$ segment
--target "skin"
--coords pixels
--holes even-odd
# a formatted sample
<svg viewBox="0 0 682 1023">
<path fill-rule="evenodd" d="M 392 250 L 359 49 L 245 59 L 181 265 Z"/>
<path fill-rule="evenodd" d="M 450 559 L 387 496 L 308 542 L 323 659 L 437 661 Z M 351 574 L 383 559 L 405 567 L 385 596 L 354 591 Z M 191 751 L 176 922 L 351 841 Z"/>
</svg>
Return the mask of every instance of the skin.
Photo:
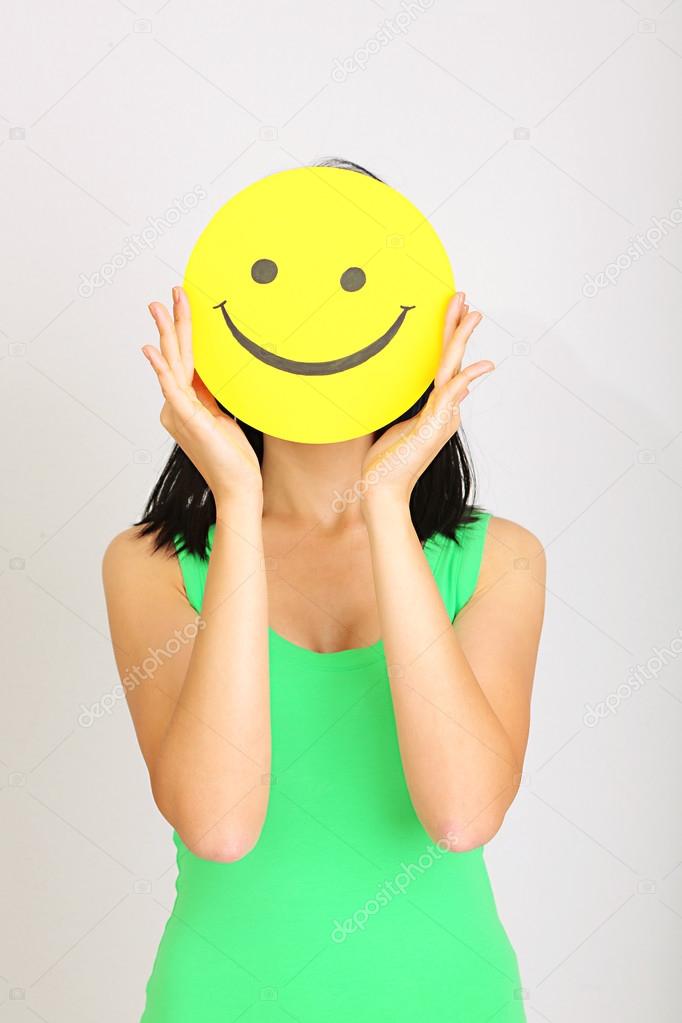
<svg viewBox="0 0 682 1023">
<path fill-rule="evenodd" d="M 413 485 L 460 424 L 459 407 L 473 381 L 495 369 L 487 359 L 462 368 L 466 345 L 482 316 L 470 311 L 461 292 L 452 300 L 445 319 L 443 354 L 428 404 L 412 421 L 394 426 L 374 444 L 371 436 L 331 445 L 299 444 L 265 436 L 263 471 L 237 423 L 222 414 L 193 370 L 189 304 L 181 288 L 175 288 L 172 316 L 160 302 L 149 305 L 160 335 L 160 348 L 142 348 L 157 376 L 165 399 L 160 421 L 203 474 L 216 500 L 217 520 L 202 612 L 202 629 L 148 679 L 125 691 L 157 806 L 186 845 L 200 857 L 226 863 L 248 854 L 258 840 L 267 809 L 271 757 L 267 626 L 301 646 L 323 651 L 365 646 L 383 638 L 404 772 L 415 810 L 428 835 L 454 852 L 477 848 L 495 836 L 518 789 L 528 736 L 530 697 L 544 610 L 545 559 L 539 540 L 523 527 L 502 518 L 491 518 L 476 592 L 452 625 L 408 514 Z M 177 559 L 154 550 L 133 528 L 115 537 L 105 553 L 103 572 L 114 651 L 121 676 L 197 618 L 186 599 Z M 365 495 L 338 508 L 333 496 L 352 488 Z"/>
</svg>

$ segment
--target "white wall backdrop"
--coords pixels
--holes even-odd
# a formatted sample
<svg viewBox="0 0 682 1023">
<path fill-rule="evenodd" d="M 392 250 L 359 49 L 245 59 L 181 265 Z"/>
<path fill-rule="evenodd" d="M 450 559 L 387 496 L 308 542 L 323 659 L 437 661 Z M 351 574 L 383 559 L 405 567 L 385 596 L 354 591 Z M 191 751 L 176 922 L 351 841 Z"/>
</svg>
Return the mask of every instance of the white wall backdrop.
<svg viewBox="0 0 682 1023">
<path fill-rule="evenodd" d="M 0 551 L 5 709 L 1 720 L 4 933 L 0 971 L 0 1023 L 111 1023 L 138 1018 L 151 962 L 173 897 L 174 859 L 169 829 L 155 810 L 124 702 L 111 698 L 101 719 L 82 715 L 116 685 L 100 581 L 100 558 L 107 541 L 135 518 L 170 448 L 158 420 L 157 386 L 138 348 L 155 337 L 146 302 L 169 297 L 198 231 L 229 195 L 264 174 L 335 154 L 361 161 L 409 196 L 432 220 L 447 244 L 459 284 L 485 315 L 470 357 L 492 357 L 498 369 L 466 402 L 465 419 L 486 506 L 533 529 L 546 544 L 549 565 L 547 621 L 538 669 L 525 785 L 487 856 L 502 918 L 518 951 L 530 1023 L 671 1023 L 680 1016 L 673 985 L 682 929 L 682 840 L 678 799 L 682 614 L 678 585 L 682 444 L 679 392 L 682 249 L 679 99 L 682 82 L 682 1 L 669 0 L 366 0 L 239 3 L 210 0 L 4 1 L 0 65 L 0 155 L 2 230 L 0 371 L 4 493 Z"/>
</svg>

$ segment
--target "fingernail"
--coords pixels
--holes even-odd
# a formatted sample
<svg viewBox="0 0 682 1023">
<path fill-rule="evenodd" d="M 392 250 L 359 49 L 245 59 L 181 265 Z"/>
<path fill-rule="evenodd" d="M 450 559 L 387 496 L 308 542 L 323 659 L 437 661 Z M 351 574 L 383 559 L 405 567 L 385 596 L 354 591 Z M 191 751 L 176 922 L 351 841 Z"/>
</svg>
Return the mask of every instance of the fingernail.
<svg viewBox="0 0 682 1023">
<path fill-rule="evenodd" d="M 151 303 L 148 305 L 148 309 L 153 319 L 157 320 L 156 319 L 155 303 Z"/>
<path fill-rule="evenodd" d="M 178 287 L 174 286 L 172 289 L 172 293 L 173 299 L 174 304 L 177 304 L 179 300 L 179 291 Z"/>
</svg>

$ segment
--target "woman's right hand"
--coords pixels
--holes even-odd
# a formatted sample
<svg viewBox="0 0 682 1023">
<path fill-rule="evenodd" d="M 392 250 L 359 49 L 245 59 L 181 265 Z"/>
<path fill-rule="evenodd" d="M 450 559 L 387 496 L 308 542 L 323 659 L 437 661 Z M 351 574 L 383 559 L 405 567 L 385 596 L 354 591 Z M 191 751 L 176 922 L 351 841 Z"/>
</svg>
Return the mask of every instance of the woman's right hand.
<svg viewBox="0 0 682 1023">
<path fill-rule="evenodd" d="M 238 424 L 229 416 L 225 415 L 194 370 L 191 333 L 191 317 L 188 299 L 181 286 L 173 289 L 173 317 L 162 303 L 152 302 L 148 307 L 159 331 L 160 350 L 148 344 L 141 349 L 155 371 L 165 400 L 160 416 L 161 423 L 193 463 L 211 489 L 216 503 L 246 496 L 262 495 L 262 478 L 256 453 Z"/>
</svg>

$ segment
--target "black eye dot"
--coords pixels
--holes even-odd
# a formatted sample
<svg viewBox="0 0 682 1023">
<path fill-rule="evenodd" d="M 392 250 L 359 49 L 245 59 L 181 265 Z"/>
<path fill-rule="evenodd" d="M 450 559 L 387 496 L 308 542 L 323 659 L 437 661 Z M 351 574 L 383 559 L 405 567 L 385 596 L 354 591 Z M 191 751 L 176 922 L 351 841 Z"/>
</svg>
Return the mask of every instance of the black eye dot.
<svg viewBox="0 0 682 1023">
<path fill-rule="evenodd" d="M 352 292 L 356 291 L 362 288 L 366 282 L 366 276 L 364 271 L 358 267 L 350 267 L 341 275 L 340 282 L 342 288 L 347 291 Z"/>
<path fill-rule="evenodd" d="M 255 261 L 251 268 L 251 274 L 252 278 L 256 283 L 263 284 L 271 283 L 276 277 L 278 272 L 278 268 L 275 262 L 269 259 L 263 258 Z"/>
</svg>

